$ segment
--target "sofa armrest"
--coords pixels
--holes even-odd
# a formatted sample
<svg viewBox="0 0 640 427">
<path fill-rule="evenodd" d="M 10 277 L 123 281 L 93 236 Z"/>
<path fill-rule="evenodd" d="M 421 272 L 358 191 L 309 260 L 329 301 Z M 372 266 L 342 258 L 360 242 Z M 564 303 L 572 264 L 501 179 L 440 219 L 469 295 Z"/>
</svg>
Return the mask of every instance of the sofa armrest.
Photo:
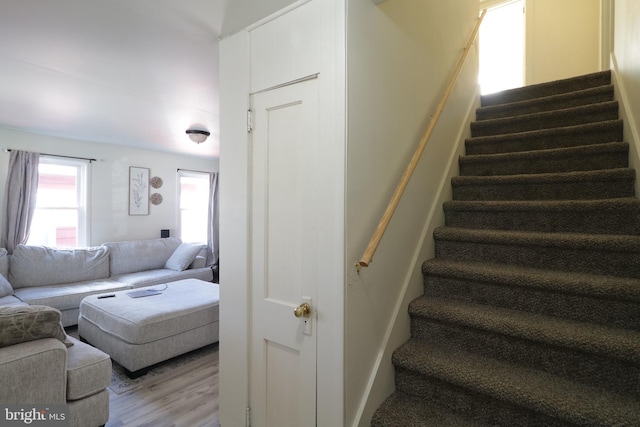
<svg viewBox="0 0 640 427">
<path fill-rule="evenodd" d="M 206 258 L 203 256 L 200 255 L 196 256 L 193 262 L 189 265 L 188 269 L 193 269 L 204 268 L 206 265 Z"/>
<path fill-rule="evenodd" d="M 0 402 L 7 404 L 61 404 L 66 403 L 66 378 L 67 350 L 65 345 L 60 340 L 53 338 L 46 338 L 37 340 L 20 343 L 0 348 L 0 378 L 2 378 L 2 387 L 0 387 Z"/>
</svg>

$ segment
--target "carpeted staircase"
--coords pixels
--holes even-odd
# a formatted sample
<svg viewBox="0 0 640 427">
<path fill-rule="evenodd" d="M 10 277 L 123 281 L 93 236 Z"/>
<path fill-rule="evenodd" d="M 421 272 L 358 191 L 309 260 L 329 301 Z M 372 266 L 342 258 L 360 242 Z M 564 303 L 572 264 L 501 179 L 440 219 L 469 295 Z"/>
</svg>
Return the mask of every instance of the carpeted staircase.
<svg viewBox="0 0 640 427">
<path fill-rule="evenodd" d="M 628 168 L 628 145 L 624 142 L 610 75 L 609 71 L 484 96 L 460 162 L 460 175 L 452 180 L 453 200 L 444 204 L 446 226 L 434 230 L 436 257 L 423 263 L 424 295 L 410 303 L 411 339 L 393 353 L 397 389 L 375 412 L 371 426 L 640 426 L 640 201 L 634 196 L 635 171 Z"/>
</svg>

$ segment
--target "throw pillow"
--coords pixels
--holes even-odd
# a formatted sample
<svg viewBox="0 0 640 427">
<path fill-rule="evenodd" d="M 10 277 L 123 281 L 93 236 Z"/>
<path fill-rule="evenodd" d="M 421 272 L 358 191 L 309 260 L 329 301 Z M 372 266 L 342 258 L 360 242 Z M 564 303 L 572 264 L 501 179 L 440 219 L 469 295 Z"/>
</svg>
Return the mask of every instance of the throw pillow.
<svg viewBox="0 0 640 427">
<path fill-rule="evenodd" d="M 186 269 L 193 261 L 202 248 L 203 246 L 200 244 L 195 244 L 183 243 L 178 246 L 170 257 L 165 264 L 165 268 L 177 271 L 182 271 Z"/>
<path fill-rule="evenodd" d="M 68 347 L 73 344 L 67 338 L 66 334 L 61 324 L 61 314 L 59 310 L 46 306 L 35 305 L 31 306 L 0 306 L 0 347 L 4 347 L 20 343 L 46 338 L 55 338 L 64 343 Z"/>
<path fill-rule="evenodd" d="M 3 297 L 8 296 L 13 294 L 13 289 L 11 285 L 1 273 L 0 275 L 0 298 Z"/>
</svg>

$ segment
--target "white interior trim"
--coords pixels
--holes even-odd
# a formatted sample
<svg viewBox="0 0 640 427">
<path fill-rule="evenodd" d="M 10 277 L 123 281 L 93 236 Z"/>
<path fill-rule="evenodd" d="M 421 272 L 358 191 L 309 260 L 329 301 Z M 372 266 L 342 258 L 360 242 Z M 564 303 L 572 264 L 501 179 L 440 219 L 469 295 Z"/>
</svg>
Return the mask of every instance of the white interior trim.
<svg viewBox="0 0 640 427">
<path fill-rule="evenodd" d="M 627 141 L 629 145 L 629 167 L 638 170 L 640 167 L 640 130 L 635 119 L 635 115 L 631 108 L 631 104 L 629 101 L 629 96 L 623 81 L 619 76 L 619 70 L 615 53 L 611 51 L 610 60 L 610 64 L 612 73 L 612 84 L 614 85 L 615 97 L 619 104 L 619 115 L 624 124 L 624 132 L 623 139 Z M 637 195 L 640 188 L 640 174 L 636 174 L 635 186 Z"/>
</svg>

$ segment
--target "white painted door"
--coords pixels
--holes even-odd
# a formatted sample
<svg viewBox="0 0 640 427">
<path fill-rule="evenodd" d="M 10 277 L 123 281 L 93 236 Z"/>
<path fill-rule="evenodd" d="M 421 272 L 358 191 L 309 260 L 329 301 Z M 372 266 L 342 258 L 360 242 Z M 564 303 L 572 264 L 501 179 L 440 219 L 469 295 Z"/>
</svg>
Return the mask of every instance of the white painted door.
<svg viewBox="0 0 640 427">
<path fill-rule="evenodd" d="M 295 427 L 316 426 L 316 308 L 314 303 L 320 266 L 318 260 L 320 239 L 319 218 L 322 200 L 318 196 L 321 183 L 320 168 L 317 162 L 318 142 L 318 106 L 317 79 L 305 81 L 252 95 L 253 128 L 251 142 L 251 240 L 250 373 L 249 382 L 251 421 L 252 427 Z M 310 317 L 295 317 L 293 310 L 305 302 L 310 305 Z"/>
</svg>

